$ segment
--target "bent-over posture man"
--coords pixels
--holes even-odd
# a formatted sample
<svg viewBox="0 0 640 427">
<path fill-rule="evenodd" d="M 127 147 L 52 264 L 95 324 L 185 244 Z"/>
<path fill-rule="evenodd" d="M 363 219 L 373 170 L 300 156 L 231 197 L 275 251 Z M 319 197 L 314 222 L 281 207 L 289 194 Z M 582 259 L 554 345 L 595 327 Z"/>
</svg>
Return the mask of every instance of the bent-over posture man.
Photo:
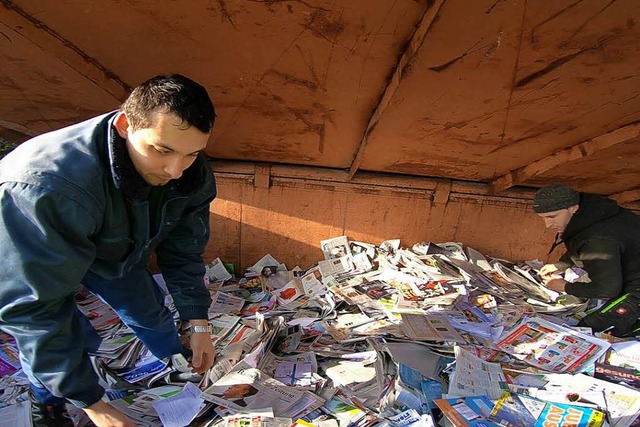
<svg viewBox="0 0 640 427">
<path fill-rule="evenodd" d="M 35 426 L 72 426 L 62 406 L 67 401 L 84 410 L 97 426 L 133 426 L 132 420 L 101 400 L 104 393 L 87 355 L 99 346 L 99 337 L 76 307 L 74 295 L 81 284 L 104 299 L 156 357 L 162 358 L 181 353 L 189 357 L 191 353 L 181 345 L 172 316 L 164 306 L 161 292 L 146 269 L 151 253 L 156 252 L 158 262 L 181 319 L 190 321 L 195 332 L 191 337 L 192 369 L 200 374 L 212 366 L 215 353 L 207 328 L 210 298 L 203 281 L 204 269 L 202 254 L 209 237 L 209 205 L 215 196 L 215 183 L 203 153 L 215 119 L 214 107 L 204 87 L 181 75 L 153 77 L 135 88 L 119 110 L 34 138 L 20 145 L 0 162 L 0 327 L 16 338 L 23 368 L 30 380 L 34 403 L 32 411 Z"/>
<path fill-rule="evenodd" d="M 633 335 L 640 325 L 637 321 L 640 314 L 640 217 L 629 210 L 619 206 L 614 200 L 593 194 L 580 193 L 563 184 L 554 184 L 540 189 L 534 196 L 534 211 L 544 220 L 547 227 L 557 231 L 555 246 L 564 243 L 566 251 L 558 263 L 545 265 L 540 272 L 542 279 L 550 289 L 583 298 L 608 299 L 608 302 L 582 319 L 580 325 L 592 327 L 594 331 L 607 331 L 616 336 Z M 568 283 L 557 274 L 572 266 L 580 267 L 588 273 L 590 283 Z"/>
</svg>

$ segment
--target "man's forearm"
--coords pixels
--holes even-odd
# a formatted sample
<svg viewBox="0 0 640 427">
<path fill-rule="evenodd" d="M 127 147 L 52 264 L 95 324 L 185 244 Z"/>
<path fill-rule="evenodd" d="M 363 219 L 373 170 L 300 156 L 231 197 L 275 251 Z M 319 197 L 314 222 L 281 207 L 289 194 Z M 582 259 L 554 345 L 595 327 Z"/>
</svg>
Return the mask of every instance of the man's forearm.
<svg viewBox="0 0 640 427">
<path fill-rule="evenodd" d="M 135 427 L 135 424 L 123 413 L 109 404 L 103 401 L 100 401 L 88 407 L 83 409 L 92 421 L 97 427 Z"/>
</svg>

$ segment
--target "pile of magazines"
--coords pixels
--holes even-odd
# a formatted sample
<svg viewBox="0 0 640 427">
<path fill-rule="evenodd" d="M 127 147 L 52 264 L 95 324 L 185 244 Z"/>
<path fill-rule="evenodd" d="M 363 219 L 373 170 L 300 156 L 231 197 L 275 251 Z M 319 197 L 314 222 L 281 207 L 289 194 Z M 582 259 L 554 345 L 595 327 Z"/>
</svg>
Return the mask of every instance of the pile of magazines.
<svg viewBox="0 0 640 427">
<path fill-rule="evenodd" d="M 204 279 L 213 299 L 209 314 L 217 357 L 214 366 L 203 375 L 192 374 L 183 356 L 157 360 L 103 302 L 84 289 L 76 295 L 77 304 L 104 340 L 92 362 L 107 392 L 105 399 L 142 426 L 314 426 L 323 427 L 412 426 L 640 426 L 640 343 L 634 339 L 621 340 L 576 326 L 586 310 L 589 302 L 548 290 L 538 278 L 542 262 L 532 261 L 515 263 L 488 257 L 460 243 L 419 243 L 405 249 L 398 240 L 387 240 L 378 246 L 341 236 L 319 242 L 325 258 L 309 268 L 289 268 L 268 254 L 241 274 L 218 258 L 208 265 Z M 28 418 L 27 386 L 12 338 L 3 334 L 0 356 L 0 411 L 20 425 L 20 420 Z M 70 407 L 77 426 L 91 425 L 83 412 Z M 573 269 L 564 275 L 572 281 L 589 281 L 582 270 Z M 161 276 L 155 278 L 166 293 L 166 305 L 175 312 Z M 185 344 L 190 330 L 179 325 Z"/>
</svg>

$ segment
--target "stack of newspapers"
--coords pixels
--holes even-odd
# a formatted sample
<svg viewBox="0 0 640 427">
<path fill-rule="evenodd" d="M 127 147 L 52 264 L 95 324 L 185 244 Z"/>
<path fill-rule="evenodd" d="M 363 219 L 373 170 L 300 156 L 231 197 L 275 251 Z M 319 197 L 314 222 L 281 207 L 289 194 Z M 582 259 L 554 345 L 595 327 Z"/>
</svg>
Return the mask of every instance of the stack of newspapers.
<svg viewBox="0 0 640 427">
<path fill-rule="evenodd" d="M 515 262 L 489 257 L 459 242 L 420 242 L 405 248 L 397 238 L 376 244 L 349 240 L 346 235 L 320 241 L 323 258 L 311 266 L 290 268 L 268 253 L 240 274 L 218 257 L 207 266 L 204 282 L 213 298 L 209 314 L 217 356 L 213 367 L 203 375 L 191 374 L 188 361 L 179 355 L 162 360 L 155 358 L 105 303 L 82 288 L 76 297 L 77 305 L 104 340 L 91 361 L 106 391 L 104 399 L 142 426 L 308 426 L 331 427 L 404 426 L 630 426 L 640 424 L 640 343 L 634 339 L 623 340 L 576 326 L 586 310 L 589 302 L 548 290 L 538 276 L 540 261 Z M 17 349 L 10 335 L 0 335 L 0 410 L 15 426 L 30 425 L 26 378 L 20 368 Z M 188 343 L 189 329 L 181 326 L 161 275 L 155 275 L 158 286 L 166 292 L 165 305 L 173 311 L 184 343 Z M 91 425 L 83 412 L 70 408 L 77 426 Z M 588 282 L 583 271 L 569 270 L 565 277 Z"/>
</svg>

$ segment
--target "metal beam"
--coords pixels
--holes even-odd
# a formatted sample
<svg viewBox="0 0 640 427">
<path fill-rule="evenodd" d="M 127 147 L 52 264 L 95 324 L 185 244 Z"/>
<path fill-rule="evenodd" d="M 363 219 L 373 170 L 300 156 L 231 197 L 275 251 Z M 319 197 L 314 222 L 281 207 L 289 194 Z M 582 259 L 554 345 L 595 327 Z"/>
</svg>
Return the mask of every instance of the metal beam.
<svg viewBox="0 0 640 427">
<path fill-rule="evenodd" d="M 121 102 L 125 100 L 130 91 L 130 87 L 111 71 L 102 65 L 94 58 L 88 55 L 80 48 L 49 27 L 43 22 L 30 15 L 11 0 L 0 0 L 0 4 L 5 7 L 0 9 L 0 21 L 48 53 L 54 56 Z"/>
<path fill-rule="evenodd" d="M 394 72 L 384 92 L 369 121 L 355 157 L 350 167 L 347 177 L 348 182 L 352 179 L 358 169 L 364 155 L 365 148 L 369 137 L 377 125 L 381 116 L 389 104 L 402 79 L 405 77 L 405 73 L 410 72 L 411 65 L 417 54 L 418 50 L 422 45 L 429 29 L 441 7 L 445 0 L 436 0 L 432 5 L 425 10 L 424 14 L 404 52 L 402 54 L 397 64 Z"/>
<path fill-rule="evenodd" d="M 636 187 L 636 188 L 609 195 L 609 198 L 616 200 L 620 205 L 626 204 L 640 200 L 640 187 Z"/>
<path fill-rule="evenodd" d="M 11 129 L 0 124 L 0 138 L 4 139 L 13 143 L 18 144 L 23 142 L 32 137 L 31 136 L 21 132 Z"/>
<path fill-rule="evenodd" d="M 633 123 L 612 131 L 587 140 L 573 146 L 565 148 L 539 160 L 533 162 L 526 166 L 511 171 L 493 180 L 490 184 L 494 192 L 500 192 L 517 185 L 524 183 L 528 180 L 547 171 L 566 163 L 577 160 L 597 152 L 628 141 L 632 139 L 640 137 L 640 123 Z"/>
</svg>

